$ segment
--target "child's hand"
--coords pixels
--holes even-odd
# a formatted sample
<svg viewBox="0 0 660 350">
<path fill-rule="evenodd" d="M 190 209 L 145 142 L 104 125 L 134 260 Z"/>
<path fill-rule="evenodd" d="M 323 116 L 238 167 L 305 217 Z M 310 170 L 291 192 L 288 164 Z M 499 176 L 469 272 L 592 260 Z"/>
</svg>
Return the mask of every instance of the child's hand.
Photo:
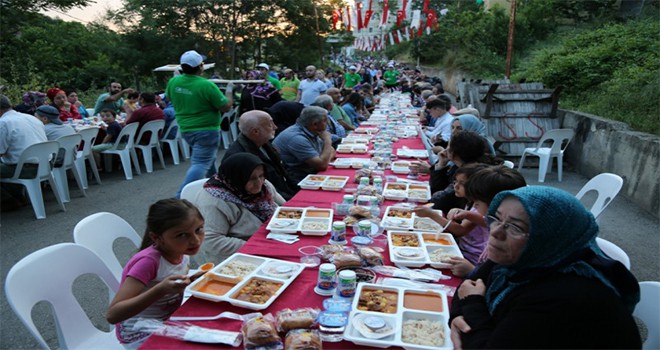
<svg viewBox="0 0 660 350">
<path fill-rule="evenodd" d="M 455 221 L 460 221 L 466 218 L 469 212 L 465 210 L 457 208 L 452 208 L 447 214 L 447 219 Z"/>
<path fill-rule="evenodd" d="M 453 275 L 462 278 L 466 276 L 474 270 L 474 265 L 466 259 L 457 257 L 452 257 L 448 259 L 444 260 L 443 259 L 443 263 L 451 264 L 451 271 Z"/>
<path fill-rule="evenodd" d="M 159 288 L 164 294 L 177 293 L 182 293 L 185 288 L 192 282 L 189 277 L 185 275 L 172 275 L 167 277 L 155 286 L 155 288 Z"/>
<path fill-rule="evenodd" d="M 432 208 L 424 206 L 419 206 L 413 209 L 413 210 L 415 214 L 419 217 L 431 217 L 438 214 Z"/>
</svg>

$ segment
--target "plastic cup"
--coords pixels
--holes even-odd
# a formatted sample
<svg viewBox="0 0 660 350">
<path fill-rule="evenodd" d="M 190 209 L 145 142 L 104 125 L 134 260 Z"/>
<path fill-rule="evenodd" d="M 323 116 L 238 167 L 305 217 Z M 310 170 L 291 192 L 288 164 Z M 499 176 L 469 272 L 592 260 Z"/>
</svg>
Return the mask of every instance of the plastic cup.
<svg viewBox="0 0 660 350">
<path fill-rule="evenodd" d="M 320 263 L 320 252 L 321 252 L 319 248 L 315 246 L 306 246 L 298 249 L 300 254 L 300 262 L 307 267 L 317 267 Z"/>
</svg>

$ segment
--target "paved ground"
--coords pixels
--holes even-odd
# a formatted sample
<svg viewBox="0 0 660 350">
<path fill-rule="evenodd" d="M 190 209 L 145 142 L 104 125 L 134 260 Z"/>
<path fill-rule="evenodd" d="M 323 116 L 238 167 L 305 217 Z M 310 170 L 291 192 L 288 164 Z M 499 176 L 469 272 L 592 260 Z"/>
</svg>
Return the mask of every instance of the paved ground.
<svg viewBox="0 0 660 350">
<path fill-rule="evenodd" d="M 149 205 L 159 199 L 174 196 L 190 162 L 175 166 L 167 159 L 167 168 L 163 170 L 156 164 L 154 173 L 135 176 L 133 180 L 126 181 L 122 172 L 106 173 L 102 174 L 103 185 L 90 184 L 87 197 L 82 197 L 75 184 L 71 182 L 71 202 L 67 204 L 67 212 L 60 212 L 51 192 L 45 194 L 48 219 L 36 220 L 31 207 L 8 213 L 3 213 L 0 219 L 1 284 L 4 292 L 4 280 L 12 265 L 32 252 L 44 247 L 63 242 L 72 242 L 72 230 L 77 222 L 88 215 L 102 211 L 112 212 L 124 218 L 141 234 L 145 227 L 145 216 Z M 616 243 L 628 253 L 631 259 L 632 271 L 640 281 L 651 280 L 660 281 L 660 242 L 657 220 L 620 195 L 614 200 L 601 217 L 601 237 Z M 107 291 L 98 279 L 83 275 L 74 285 L 75 294 L 97 327 L 106 330 L 108 326 L 104 319 L 104 314 L 107 307 Z M 0 301 L 0 349 L 31 349 L 39 347 L 14 314 L 3 297 Z M 57 337 L 52 326 L 53 320 L 46 303 L 37 306 L 33 311 L 35 322 L 53 348 L 57 347 Z M 558 187 L 574 194 L 589 180 L 566 169 L 562 183 L 556 182 L 556 172 L 548 175 L 545 184 Z M 136 248 L 120 240 L 114 248 L 125 262 Z M 531 185 L 537 184 L 537 169 L 524 169 L 523 174 Z"/>
</svg>

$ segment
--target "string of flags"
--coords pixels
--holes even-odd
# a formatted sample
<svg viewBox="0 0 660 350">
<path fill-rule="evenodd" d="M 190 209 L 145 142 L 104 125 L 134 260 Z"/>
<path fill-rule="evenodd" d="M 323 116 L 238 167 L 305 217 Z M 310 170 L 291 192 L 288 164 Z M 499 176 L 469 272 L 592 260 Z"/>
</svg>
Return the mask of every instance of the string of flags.
<svg viewBox="0 0 660 350">
<path fill-rule="evenodd" d="M 429 0 L 398 0 L 398 9 L 395 14 L 396 18 L 394 23 L 390 23 L 390 12 L 388 0 L 375 0 L 382 3 L 382 10 L 378 28 L 387 29 L 393 24 L 395 28 L 386 33 L 370 35 L 357 35 L 353 45 L 356 49 L 367 51 L 379 51 L 390 45 L 395 45 L 412 39 L 438 30 L 438 15 L 435 10 L 429 7 Z M 373 0 L 356 0 L 355 6 L 348 6 L 334 10 L 332 16 L 332 30 L 345 30 L 362 34 L 364 30 L 368 29 L 374 15 L 374 5 Z M 416 1 L 423 1 L 421 10 L 412 10 L 412 4 Z M 446 15 L 448 10 L 444 9 L 438 12 L 442 16 Z M 407 25 L 401 25 L 408 19 Z"/>
</svg>

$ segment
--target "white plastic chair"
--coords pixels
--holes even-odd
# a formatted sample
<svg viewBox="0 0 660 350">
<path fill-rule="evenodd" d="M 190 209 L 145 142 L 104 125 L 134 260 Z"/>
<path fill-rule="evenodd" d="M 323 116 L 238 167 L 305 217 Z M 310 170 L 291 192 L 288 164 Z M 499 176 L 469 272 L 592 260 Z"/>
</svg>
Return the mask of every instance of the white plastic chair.
<svg viewBox="0 0 660 350">
<path fill-rule="evenodd" d="M 640 301 L 636 306 L 633 315 L 641 320 L 645 325 L 647 329 L 647 340 L 642 344 L 642 349 L 660 349 L 660 282 L 654 281 L 645 281 L 643 282 L 639 282 L 640 290 Z"/>
<path fill-rule="evenodd" d="M 41 186 L 41 182 L 47 181 L 53 191 L 62 211 L 66 211 L 66 209 L 58 186 L 52 175 L 50 159 L 55 159 L 59 149 L 59 143 L 56 141 L 46 141 L 29 146 L 23 152 L 19 158 L 14 176 L 10 178 L 1 178 L 0 182 L 19 184 L 25 186 L 37 219 L 42 219 L 46 218 L 44 202 Z M 25 164 L 38 164 L 35 178 L 21 178 L 20 175 L 24 168 Z"/>
<path fill-rule="evenodd" d="M 508 168 L 512 169 L 514 168 L 514 164 L 513 162 L 508 160 L 504 160 L 502 165 L 503 165 Z"/>
<path fill-rule="evenodd" d="M 86 110 L 89 116 L 92 117 L 94 116 L 94 108 L 86 108 Z"/>
<path fill-rule="evenodd" d="M 116 292 L 119 287 L 119 282 L 97 255 L 83 246 L 71 243 L 61 243 L 37 251 L 20 260 L 10 269 L 5 282 L 5 292 L 8 303 L 42 348 L 49 349 L 48 345 L 33 322 L 31 311 L 38 302 L 45 301 L 51 303 L 60 349 L 123 349 L 114 333 L 114 329 L 109 332 L 101 331 L 94 326 L 74 295 L 72 289 L 75 279 L 84 274 L 94 274 L 101 278 L 110 289 Z"/>
<path fill-rule="evenodd" d="M 70 195 L 68 183 L 67 172 L 70 170 L 73 174 L 77 184 L 80 190 L 84 196 L 87 196 L 82 178 L 86 178 L 86 173 L 80 173 L 78 168 L 75 165 L 75 159 L 77 155 L 79 146 L 82 140 L 82 136 L 79 134 L 73 134 L 60 137 L 56 140 L 59 144 L 60 149 L 64 149 L 64 156 L 62 164 L 59 166 L 55 165 L 52 170 L 53 176 L 58 185 L 58 188 L 61 192 L 61 196 L 64 202 L 70 202 Z"/>
<path fill-rule="evenodd" d="M 592 190 L 596 191 L 598 195 L 590 210 L 594 217 L 597 218 L 618 194 L 623 184 L 623 180 L 619 175 L 608 173 L 603 173 L 594 177 L 586 183 L 575 197 L 579 200 L 587 193 Z"/>
<path fill-rule="evenodd" d="M 75 160 L 75 164 L 79 172 L 82 176 L 82 180 L 84 188 L 87 189 L 89 186 L 86 174 L 86 161 L 88 162 L 97 183 L 97 184 L 101 184 L 100 176 L 92 152 L 92 148 L 98 135 L 99 129 L 98 127 L 90 127 L 88 128 L 82 129 L 78 132 L 82 138 L 83 145 L 82 149 L 79 149 Z"/>
<path fill-rule="evenodd" d="M 166 131 L 162 134 L 162 138 L 160 140 L 161 145 L 168 145 L 170 149 L 170 153 L 171 153 L 174 165 L 179 165 L 180 161 L 179 156 L 179 149 L 178 145 L 179 141 L 180 133 L 178 133 L 178 125 L 176 121 L 177 120 L 173 120 Z M 168 139 L 168 137 L 173 129 L 177 127 L 177 132 L 175 133 L 174 138 Z"/>
<path fill-rule="evenodd" d="M 563 161 L 563 155 L 566 148 L 575 134 L 574 129 L 556 129 L 545 132 L 535 148 L 525 148 L 522 155 L 518 170 L 521 171 L 527 154 L 533 155 L 539 157 L 539 174 L 538 181 L 543 183 L 547 172 L 551 170 L 553 157 L 557 158 L 558 164 L 558 180 L 562 181 Z M 552 142 L 551 147 L 542 147 L 547 142 Z"/>
<path fill-rule="evenodd" d="M 180 128 L 177 131 L 177 139 L 179 143 L 179 148 L 180 148 L 184 158 L 186 160 L 191 158 L 191 153 L 190 146 L 185 140 L 182 136 Z"/>
<path fill-rule="evenodd" d="M 100 212 L 88 216 L 79 221 L 73 229 L 73 241 L 91 250 L 98 255 L 105 264 L 112 272 L 118 280 L 120 280 L 123 268 L 113 249 L 113 245 L 116 240 L 120 238 L 127 238 L 139 249 L 142 239 L 132 226 L 122 218 L 115 214 L 107 212 Z"/>
<path fill-rule="evenodd" d="M 105 161 L 106 171 L 112 168 L 111 155 L 119 155 L 127 181 L 133 179 L 131 158 L 134 165 L 135 165 L 137 174 L 141 174 L 136 154 L 133 149 L 134 147 L 135 134 L 139 125 L 137 122 L 124 126 L 111 149 L 101 152 L 101 153 L 105 155 Z"/>
<path fill-rule="evenodd" d="M 185 199 L 191 202 L 194 202 L 198 192 L 202 189 L 204 184 L 209 178 L 203 178 L 205 179 L 200 179 L 187 184 L 182 190 L 180 196 L 181 199 Z"/>
<path fill-rule="evenodd" d="M 162 166 L 165 170 L 165 163 L 159 139 L 159 133 L 161 133 L 164 128 L 165 122 L 164 120 L 153 120 L 144 124 L 141 129 L 135 140 L 134 150 L 141 149 L 147 173 L 153 173 L 153 167 L 152 148 L 155 148 Z M 143 135 L 148 132 L 150 132 L 149 144 L 145 145 L 140 145 L 139 143 Z M 141 165 L 136 164 L 138 168 Z"/>
<path fill-rule="evenodd" d="M 629 270 L 631 265 L 630 260 L 628 256 L 625 251 L 615 244 L 607 240 L 597 237 L 596 240 L 598 246 L 605 254 L 611 258 L 620 262 Z"/>
</svg>

